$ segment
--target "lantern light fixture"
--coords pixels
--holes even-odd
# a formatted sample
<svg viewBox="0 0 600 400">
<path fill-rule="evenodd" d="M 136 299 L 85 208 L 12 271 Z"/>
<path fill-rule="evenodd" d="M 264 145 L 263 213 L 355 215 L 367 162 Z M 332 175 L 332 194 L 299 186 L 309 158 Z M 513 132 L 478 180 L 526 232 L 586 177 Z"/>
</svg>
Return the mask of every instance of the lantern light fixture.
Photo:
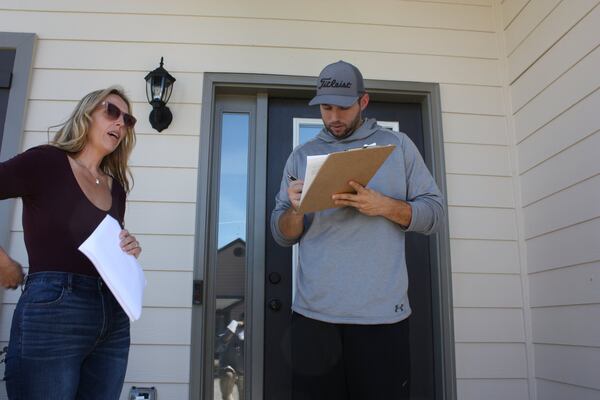
<svg viewBox="0 0 600 400">
<path fill-rule="evenodd" d="M 147 100 L 153 109 L 149 116 L 149 120 L 152 127 L 159 132 L 167 128 L 172 121 L 172 114 L 170 110 L 166 105 L 168 102 L 172 93 L 173 85 L 176 80 L 167 70 L 163 68 L 163 57 L 161 57 L 160 66 L 147 74 L 145 78 L 146 82 L 146 90 Z"/>
</svg>

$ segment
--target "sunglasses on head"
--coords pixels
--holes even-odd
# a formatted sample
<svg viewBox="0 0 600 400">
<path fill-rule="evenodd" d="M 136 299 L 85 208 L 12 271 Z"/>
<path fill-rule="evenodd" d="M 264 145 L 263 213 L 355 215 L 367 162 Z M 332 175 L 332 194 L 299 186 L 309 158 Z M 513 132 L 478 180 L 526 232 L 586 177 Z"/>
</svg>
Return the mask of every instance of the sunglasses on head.
<svg viewBox="0 0 600 400">
<path fill-rule="evenodd" d="M 125 126 L 129 128 L 133 128 L 137 122 L 136 118 L 132 115 L 128 113 L 122 112 L 119 107 L 112 103 L 107 101 L 105 101 L 100 104 L 105 107 L 105 113 L 108 119 L 112 121 L 116 121 L 122 114 L 123 118 L 123 122 Z"/>
</svg>

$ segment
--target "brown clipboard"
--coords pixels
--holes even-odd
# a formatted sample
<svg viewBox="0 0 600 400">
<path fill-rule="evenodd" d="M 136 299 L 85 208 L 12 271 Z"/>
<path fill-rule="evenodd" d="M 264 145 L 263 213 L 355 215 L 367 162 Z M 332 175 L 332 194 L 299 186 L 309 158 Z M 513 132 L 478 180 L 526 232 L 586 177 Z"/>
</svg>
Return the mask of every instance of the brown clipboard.
<svg viewBox="0 0 600 400">
<path fill-rule="evenodd" d="M 340 152 L 330 153 L 320 168 L 307 191 L 302 198 L 298 211 L 304 213 L 313 212 L 337 207 L 331 198 L 334 193 L 352 193 L 356 191 L 347 183 L 351 180 L 366 186 L 373 176 L 395 148 L 395 144 L 385 146 L 372 146 L 348 150 Z"/>
</svg>

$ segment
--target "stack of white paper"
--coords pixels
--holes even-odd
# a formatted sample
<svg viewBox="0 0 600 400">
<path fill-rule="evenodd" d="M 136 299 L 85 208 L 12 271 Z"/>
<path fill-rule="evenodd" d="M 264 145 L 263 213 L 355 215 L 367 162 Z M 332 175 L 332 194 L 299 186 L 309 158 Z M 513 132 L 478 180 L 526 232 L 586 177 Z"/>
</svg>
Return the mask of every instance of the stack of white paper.
<svg viewBox="0 0 600 400">
<path fill-rule="evenodd" d="M 301 194 L 300 203 L 304 196 L 307 192 L 318 173 L 321 167 L 326 160 L 330 154 L 325 154 L 323 155 L 319 155 L 307 156 L 307 162 L 303 187 Z"/>
<path fill-rule="evenodd" d="M 78 249 L 88 257 L 123 309 L 132 321 L 139 319 L 142 311 L 143 292 L 146 282 L 143 271 L 136 258 L 126 253 L 121 249 L 119 236 L 121 228 L 117 221 L 108 214 L 94 231 L 81 245 Z"/>
</svg>

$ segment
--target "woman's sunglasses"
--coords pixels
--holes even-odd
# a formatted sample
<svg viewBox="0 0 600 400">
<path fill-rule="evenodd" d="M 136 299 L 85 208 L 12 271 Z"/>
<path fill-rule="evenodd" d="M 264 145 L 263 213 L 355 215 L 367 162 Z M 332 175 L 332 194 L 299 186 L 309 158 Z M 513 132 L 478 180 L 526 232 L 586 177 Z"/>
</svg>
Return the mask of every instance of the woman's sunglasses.
<svg viewBox="0 0 600 400">
<path fill-rule="evenodd" d="M 119 107 L 108 101 L 104 101 L 100 104 L 105 107 L 105 113 L 108 119 L 112 121 L 116 121 L 122 114 L 123 118 L 123 122 L 126 127 L 132 129 L 135 125 L 137 121 L 135 117 L 128 113 L 122 112 Z"/>
</svg>

